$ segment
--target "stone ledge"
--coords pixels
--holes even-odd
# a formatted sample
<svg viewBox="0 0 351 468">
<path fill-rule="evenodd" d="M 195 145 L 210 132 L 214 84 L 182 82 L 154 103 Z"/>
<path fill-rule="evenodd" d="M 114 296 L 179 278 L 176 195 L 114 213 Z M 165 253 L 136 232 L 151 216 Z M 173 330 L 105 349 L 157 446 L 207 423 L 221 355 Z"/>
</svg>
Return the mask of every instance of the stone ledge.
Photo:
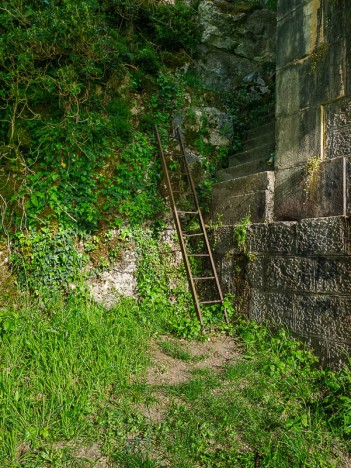
<svg viewBox="0 0 351 468">
<path fill-rule="evenodd" d="M 250 213 L 252 222 L 263 222 L 271 220 L 273 215 L 273 192 L 268 190 L 263 190 L 241 195 L 226 197 L 223 199 L 216 197 L 215 201 L 219 201 L 213 203 L 212 213 L 212 217 L 215 221 L 219 216 L 225 225 L 233 225 L 243 219 Z"/>
</svg>

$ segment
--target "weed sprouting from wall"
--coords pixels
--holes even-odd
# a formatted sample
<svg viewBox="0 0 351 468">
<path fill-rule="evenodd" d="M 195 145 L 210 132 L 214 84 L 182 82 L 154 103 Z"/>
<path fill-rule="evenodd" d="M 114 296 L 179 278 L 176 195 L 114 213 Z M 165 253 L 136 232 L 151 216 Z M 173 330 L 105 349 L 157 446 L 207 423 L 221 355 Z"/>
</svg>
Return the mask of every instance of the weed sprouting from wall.
<svg viewBox="0 0 351 468">
<path fill-rule="evenodd" d="M 305 185 L 304 190 L 306 197 L 306 201 L 308 199 L 313 201 L 316 198 L 319 181 L 320 176 L 321 172 L 321 168 L 322 160 L 320 156 L 313 156 L 306 162 L 305 173 Z"/>
<path fill-rule="evenodd" d="M 235 239 L 239 247 L 242 251 L 242 252 L 246 254 L 248 249 L 247 248 L 247 231 L 248 227 L 251 222 L 251 215 L 250 210 L 246 215 L 246 216 L 236 223 L 234 227 L 234 233 Z"/>
</svg>

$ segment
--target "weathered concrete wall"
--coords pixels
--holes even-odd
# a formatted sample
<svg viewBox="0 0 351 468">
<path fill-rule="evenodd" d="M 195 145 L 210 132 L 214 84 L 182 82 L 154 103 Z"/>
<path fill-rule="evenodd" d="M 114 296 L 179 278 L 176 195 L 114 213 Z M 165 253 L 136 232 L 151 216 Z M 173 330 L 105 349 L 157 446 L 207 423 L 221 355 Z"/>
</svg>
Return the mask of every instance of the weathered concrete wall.
<svg viewBox="0 0 351 468">
<path fill-rule="evenodd" d="M 295 334 L 310 344 L 325 364 L 335 365 L 342 359 L 344 350 L 351 354 L 351 224 L 349 219 L 340 216 L 321 219 L 307 219 L 296 222 L 276 222 L 268 224 L 252 224 L 247 231 L 247 251 L 245 255 L 237 242 L 233 225 L 219 228 L 213 233 L 215 253 L 221 278 L 226 292 L 235 293 L 239 311 L 260 323 L 287 326 Z"/>
<path fill-rule="evenodd" d="M 280 0 L 278 4 L 277 51 L 277 138 L 275 204 L 275 219 L 286 220 L 296 220 L 306 218 L 344 215 L 350 212 L 350 193 L 351 103 L 351 27 L 351 6 L 349 0 Z M 313 184 L 308 174 L 314 159 Z"/>
</svg>

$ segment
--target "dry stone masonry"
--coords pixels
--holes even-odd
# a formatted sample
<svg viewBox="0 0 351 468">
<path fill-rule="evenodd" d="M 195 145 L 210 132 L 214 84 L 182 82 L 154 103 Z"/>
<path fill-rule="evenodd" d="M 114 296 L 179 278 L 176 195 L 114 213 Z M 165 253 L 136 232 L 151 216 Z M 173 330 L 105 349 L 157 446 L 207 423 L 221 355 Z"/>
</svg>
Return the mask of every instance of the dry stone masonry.
<svg viewBox="0 0 351 468">
<path fill-rule="evenodd" d="M 278 0 L 277 38 L 276 152 L 275 171 L 259 171 L 255 174 L 240 174 L 240 169 L 229 169 L 220 175 L 225 179 L 214 190 L 214 211 L 223 211 L 224 226 L 218 228 L 212 233 L 220 273 L 226 292 L 235 293 L 239 310 L 258 322 L 268 322 L 271 326 L 282 325 L 289 327 L 296 336 L 301 337 L 313 346 L 323 363 L 335 365 L 343 359 L 345 351 L 351 354 L 351 246 L 350 242 L 351 120 L 351 6 L 348 0 Z M 248 197 L 254 222 L 247 229 L 246 247 L 238 246 L 234 225 L 238 220 L 235 211 L 241 216 Z M 266 207 L 262 208 L 262 191 L 270 193 L 269 214 Z"/>
</svg>

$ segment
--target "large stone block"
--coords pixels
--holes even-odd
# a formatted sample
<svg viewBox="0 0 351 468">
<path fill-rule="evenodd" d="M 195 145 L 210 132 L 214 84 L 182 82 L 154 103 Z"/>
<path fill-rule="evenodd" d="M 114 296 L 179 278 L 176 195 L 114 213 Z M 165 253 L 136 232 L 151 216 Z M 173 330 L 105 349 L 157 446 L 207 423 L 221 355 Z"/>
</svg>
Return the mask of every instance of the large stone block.
<svg viewBox="0 0 351 468">
<path fill-rule="evenodd" d="M 277 71 L 276 76 L 276 93 L 279 98 L 276 104 L 276 118 L 283 117 L 295 114 L 303 107 L 300 100 L 300 89 L 302 80 L 300 76 L 300 69 L 297 64 L 293 66 L 287 66 Z"/>
<path fill-rule="evenodd" d="M 301 109 L 318 106 L 325 102 L 331 101 L 345 96 L 346 72 L 346 62 L 344 40 L 339 41 L 326 45 L 321 49 L 301 60 L 288 65 L 277 71 L 277 97 L 278 95 L 276 110 L 277 116 L 284 116 L 293 114 L 297 112 Z"/>
<path fill-rule="evenodd" d="M 349 221 L 343 216 L 334 217 L 315 219 L 309 219 L 303 220 L 297 224 L 296 228 L 297 236 L 297 253 L 301 255 L 315 256 L 322 255 L 344 255 L 349 252 L 349 246 L 350 230 Z"/>
<path fill-rule="evenodd" d="M 340 215 L 344 215 L 345 209 L 345 170 L 343 157 L 334 159 L 321 161 L 314 169 L 311 174 L 308 165 L 282 170 L 278 170 L 276 174 L 275 203 L 275 218 L 278 220 L 297 220 L 307 218 L 314 218 Z"/>
<path fill-rule="evenodd" d="M 250 284 L 253 288 L 264 288 L 265 284 L 266 261 L 266 257 L 262 255 L 258 255 L 250 259 L 247 266 L 247 272 L 248 280 Z"/>
<path fill-rule="evenodd" d="M 325 133 L 325 156 L 328 158 L 333 158 L 342 156 L 349 157 L 351 156 L 351 124 L 348 126 L 335 128 L 331 129 Z"/>
<path fill-rule="evenodd" d="M 300 164 L 304 164 L 313 156 L 321 155 L 321 124 L 322 123 L 320 107 L 315 108 L 310 108 L 299 111 L 297 114 L 277 118 L 277 152 L 275 160 L 275 170 L 286 169 L 290 167 L 295 167 Z"/>
<path fill-rule="evenodd" d="M 350 311 L 351 303 L 351 299 L 332 296 L 306 295 L 296 295 L 295 300 L 295 326 L 294 331 L 301 336 L 312 336 L 340 343 L 344 343 L 350 345 L 351 341 L 351 315 Z"/>
<path fill-rule="evenodd" d="M 315 288 L 315 282 L 314 278 L 315 274 L 315 263 L 312 259 L 296 257 L 277 257 L 271 256 L 267 259 L 266 272 L 266 285 L 269 290 L 274 291 L 274 290 L 279 291 L 289 290 L 296 291 L 305 291 L 312 292 Z"/>
<path fill-rule="evenodd" d="M 325 105 L 324 107 L 323 105 L 325 122 L 325 157 L 330 158 L 341 156 L 351 156 L 351 99 L 348 97 Z"/>
<path fill-rule="evenodd" d="M 267 314 L 266 319 L 271 326 L 286 326 L 290 328 L 290 329 L 294 329 L 294 319 L 293 298 L 292 294 L 288 293 L 270 293 L 266 295 L 266 302 Z"/>
<path fill-rule="evenodd" d="M 351 158 L 345 158 L 345 182 L 346 188 L 345 186 L 346 196 L 345 205 L 346 212 L 345 214 L 350 217 L 351 213 Z"/>
<path fill-rule="evenodd" d="M 256 222 L 262 222 L 271 220 L 273 215 L 273 192 L 265 190 L 234 196 L 230 196 L 223 199 L 216 199 L 216 203 L 213 203 L 212 212 L 214 219 L 220 218 L 224 224 L 230 225 L 238 222 L 249 215 L 250 213 L 251 221 Z"/>
<path fill-rule="evenodd" d="M 266 302 L 266 293 L 256 289 L 252 289 L 249 312 L 249 318 L 254 321 L 258 323 L 265 323 L 267 319 L 268 313 Z"/>
<path fill-rule="evenodd" d="M 351 263 L 349 258 L 333 258 L 319 257 L 316 261 L 316 291 L 325 294 L 332 294 L 351 295 Z"/>
<path fill-rule="evenodd" d="M 292 0 L 284 7 L 279 5 L 278 12 L 278 39 L 279 43 L 277 63 L 279 67 L 289 61 L 295 60 L 306 56 L 316 51 L 321 44 L 333 42 L 341 38 L 345 37 L 345 15 L 350 8 L 344 0 L 340 0 L 337 4 L 331 1 L 311 0 Z M 281 0 L 280 4 L 285 2 Z"/>
<path fill-rule="evenodd" d="M 351 124 L 351 97 L 347 97 L 341 99 L 334 102 L 328 103 L 324 105 L 325 119 L 325 128 L 327 134 L 334 129 L 337 128 L 349 127 Z"/>
<path fill-rule="evenodd" d="M 278 21 L 277 34 L 279 42 L 279 46 L 277 49 L 277 65 L 278 69 L 290 62 L 306 56 L 312 53 L 318 43 L 319 31 L 321 26 L 320 21 L 321 10 L 320 9 L 320 0 L 312 1 L 305 3 L 300 1 L 300 7 L 290 10 L 290 13 Z"/>
<path fill-rule="evenodd" d="M 247 233 L 247 246 L 249 251 L 253 253 L 263 253 L 268 252 L 268 224 L 252 224 L 248 226 Z"/>
<path fill-rule="evenodd" d="M 268 225 L 268 248 L 270 253 L 278 253 L 292 255 L 296 254 L 296 230 L 297 222 L 276 222 Z"/>
</svg>

